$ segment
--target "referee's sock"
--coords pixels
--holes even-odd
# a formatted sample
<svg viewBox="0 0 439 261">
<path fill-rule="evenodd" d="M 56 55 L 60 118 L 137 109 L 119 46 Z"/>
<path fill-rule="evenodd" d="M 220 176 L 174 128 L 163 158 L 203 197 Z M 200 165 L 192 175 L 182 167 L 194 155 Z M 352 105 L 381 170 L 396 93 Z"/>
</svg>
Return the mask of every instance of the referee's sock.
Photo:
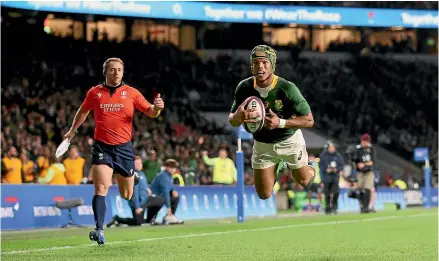
<svg viewBox="0 0 439 261">
<path fill-rule="evenodd" d="M 92 207 L 93 209 L 96 226 L 96 229 L 99 230 L 103 230 L 104 221 L 105 217 L 106 207 L 105 196 L 98 195 L 94 195 L 92 203 Z"/>
</svg>

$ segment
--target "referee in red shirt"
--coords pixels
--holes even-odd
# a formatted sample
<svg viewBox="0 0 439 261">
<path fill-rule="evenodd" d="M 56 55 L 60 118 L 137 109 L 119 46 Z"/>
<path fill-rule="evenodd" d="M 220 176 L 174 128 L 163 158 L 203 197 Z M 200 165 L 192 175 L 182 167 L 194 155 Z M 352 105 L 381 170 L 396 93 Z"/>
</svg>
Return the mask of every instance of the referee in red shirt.
<svg viewBox="0 0 439 261">
<path fill-rule="evenodd" d="M 106 207 L 105 197 L 112 182 L 112 175 L 115 174 L 121 197 L 127 200 L 132 198 L 135 180 L 134 173 L 134 162 L 135 158 L 131 142 L 132 136 L 132 126 L 135 108 L 151 118 L 156 118 L 164 108 L 164 103 L 159 94 L 154 100 L 153 106 L 148 102 L 138 90 L 125 84 L 122 80 L 124 72 L 124 62 L 118 58 L 108 58 L 103 65 L 103 73 L 105 77 L 105 83 L 92 87 L 87 93 L 85 100 L 75 115 L 72 125 L 69 131 L 64 137 L 70 140 L 74 137 L 76 130 L 84 122 L 90 111 L 94 110 L 95 129 L 94 134 L 95 142 L 93 146 L 92 161 L 92 175 L 95 188 L 95 194 L 93 198 L 92 205 L 96 225 L 96 229 L 89 233 L 90 240 L 95 241 L 100 245 L 106 243 L 103 230 Z"/>
</svg>

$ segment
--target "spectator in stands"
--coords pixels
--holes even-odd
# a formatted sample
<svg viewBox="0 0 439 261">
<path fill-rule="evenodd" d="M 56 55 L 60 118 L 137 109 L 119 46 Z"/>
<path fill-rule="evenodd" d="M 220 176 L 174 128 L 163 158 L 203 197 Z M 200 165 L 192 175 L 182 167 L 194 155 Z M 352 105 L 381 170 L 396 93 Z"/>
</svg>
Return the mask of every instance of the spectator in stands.
<svg viewBox="0 0 439 261">
<path fill-rule="evenodd" d="M 22 162 L 18 157 L 17 158 L 18 154 L 16 147 L 12 146 L 11 146 L 5 156 L 2 160 L 2 183 L 15 184 L 22 184 Z"/>
<path fill-rule="evenodd" d="M 143 170 L 144 174 L 147 179 L 148 182 L 152 182 L 152 181 L 161 170 L 162 165 L 161 164 L 161 163 L 157 157 L 157 152 L 153 149 L 152 149 L 148 151 L 148 159 L 143 162 Z"/>
<path fill-rule="evenodd" d="M 203 163 L 205 162 L 199 162 L 198 165 L 198 170 L 197 177 L 198 181 L 197 184 L 202 185 L 211 185 L 212 183 L 212 176 L 211 174 L 206 167 L 207 166 Z"/>
<path fill-rule="evenodd" d="M 78 149 L 78 147 L 74 145 L 70 147 L 68 154 L 68 158 L 63 161 L 66 171 L 65 170 L 65 175 L 67 182 L 67 184 L 72 185 L 79 185 L 81 182 L 87 170 L 84 168 L 86 167 L 84 158 L 80 157 Z"/>
<path fill-rule="evenodd" d="M 53 156 L 52 152 L 49 146 L 45 145 L 47 146 L 44 146 L 40 147 L 40 153 L 36 155 L 41 155 L 37 158 L 38 176 L 44 178 L 47 174 L 49 168 L 51 164 L 51 162 L 50 162 Z"/>
<path fill-rule="evenodd" d="M 213 166 L 213 176 L 212 180 L 214 184 L 225 185 L 233 185 L 237 180 L 237 170 L 234 163 L 231 159 L 227 157 L 227 151 L 224 147 L 219 150 L 219 157 L 213 158 L 209 158 L 207 150 L 202 152 L 204 162 L 208 165 Z"/>
<path fill-rule="evenodd" d="M 395 179 L 392 177 L 390 177 L 387 182 L 388 182 L 387 185 L 392 188 L 398 188 L 402 190 L 406 190 L 407 188 L 407 183 L 400 179 L 393 180 Z"/>
<path fill-rule="evenodd" d="M 38 183 L 42 184 L 59 185 L 67 185 L 67 180 L 65 176 L 65 172 L 66 170 L 64 166 L 61 161 L 61 158 L 56 158 L 55 156 L 51 156 L 48 161 L 49 161 L 49 167 L 45 173 L 44 175 L 40 175 L 38 179 Z"/>
<path fill-rule="evenodd" d="M 35 173 L 36 173 L 37 169 L 35 162 L 29 159 L 29 154 L 26 150 L 22 150 L 20 157 L 20 158 L 22 162 L 22 171 L 23 183 L 36 183 L 37 181 Z"/>
<path fill-rule="evenodd" d="M 248 61 L 225 55 L 204 62 L 195 53 L 183 51 L 169 44 L 147 43 L 127 40 L 121 43 L 79 41 L 72 38 L 57 38 L 41 31 L 40 24 L 18 24 L 4 16 L 2 31 L 11 37 L 2 45 L 2 119 L 1 150 L 6 151 L 12 146 L 27 150 L 43 174 L 48 167 L 46 163 L 47 155 L 43 150 L 53 151 L 67 130 L 77 108 L 85 95 L 85 86 L 91 86 L 100 80 L 101 60 L 118 52 L 123 53 L 130 62 L 127 66 L 130 72 L 129 81 L 136 86 L 149 86 L 139 89 L 149 97 L 158 91 L 171 97 L 167 113 L 172 114 L 156 120 L 136 120 L 134 140 L 140 153 L 145 148 L 157 148 L 157 162 L 178 153 L 184 160 L 185 150 L 176 147 L 195 148 L 198 152 L 208 148 L 210 153 L 218 150 L 222 143 L 227 143 L 231 151 L 235 151 L 234 138 L 227 130 L 203 117 L 200 110 L 218 110 L 229 107 L 234 85 L 247 75 Z M 319 59 L 313 58 L 279 59 L 277 71 L 289 78 L 294 78 L 316 113 L 316 129 L 342 142 L 352 142 L 360 133 L 369 132 L 378 144 L 410 160 L 415 146 L 430 146 L 433 173 L 437 173 L 437 141 L 437 112 L 437 91 L 437 65 L 421 61 L 403 61 L 378 54 L 357 56 L 344 60 Z M 90 116 L 79 131 L 75 141 L 81 154 L 88 162 L 92 144 L 93 124 Z M 200 184 L 210 184 L 212 176 L 198 157 L 193 157 L 196 163 L 195 180 Z M 401 5 L 428 8 L 423 2 L 373 3 L 361 2 L 363 6 L 377 6 L 385 8 Z M 354 42 L 347 42 L 337 50 L 345 52 L 357 48 Z M 342 5 L 342 2 L 312 2 L 321 5 Z M 195 103 L 190 101 L 188 93 L 196 99 L 196 92 L 202 99 Z M 189 162 L 181 162 L 181 167 L 191 169 Z M 84 55 L 84 52 L 97 54 L 97 56 Z M 426 2 L 434 8 L 438 3 Z M 144 65 L 145 56 L 151 62 Z M 402 42 L 400 51 L 407 47 Z M 245 152 L 247 165 L 249 155 Z M 159 171 L 153 170 L 153 177 Z M 204 141 L 199 143 L 201 136 Z"/>
</svg>

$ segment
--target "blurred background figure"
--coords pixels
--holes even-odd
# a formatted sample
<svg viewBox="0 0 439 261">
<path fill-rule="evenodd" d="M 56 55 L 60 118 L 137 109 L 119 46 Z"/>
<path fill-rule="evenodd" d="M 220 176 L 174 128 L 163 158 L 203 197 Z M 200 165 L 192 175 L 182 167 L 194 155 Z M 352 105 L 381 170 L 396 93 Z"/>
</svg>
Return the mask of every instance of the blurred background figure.
<svg viewBox="0 0 439 261">
<path fill-rule="evenodd" d="M 360 140 L 360 144 L 356 146 L 355 158 L 355 162 L 357 173 L 357 177 L 358 187 L 361 191 L 360 198 L 361 212 L 363 213 L 376 212 L 371 206 L 373 206 L 375 199 L 375 179 L 374 164 L 376 161 L 376 156 L 375 151 L 371 143 L 371 139 L 370 135 L 366 133 L 361 136 Z"/>
<path fill-rule="evenodd" d="M 215 158 L 209 158 L 207 150 L 202 152 L 204 163 L 208 165 L 213 166 L 213 176 L 212 180 L 214 184 L 223 185 L 232 185 L 236 183 L 237 177 L 237 170 L 234 162 L 228 157 L 228 153 L 226 148 L 221 148 L 219 151 L 219 156 Z"/>
<path fill-rule="evenodd" d="M 152 181 L 161 170 L 162 165 L 157 156 L 157 152 L 152 149 L 148 151 L 148 155 L 147 158 L 143 163 L 143 170 L 144 174 L 147 179 L 148 182 L 152 182 Z"/>
<path fill-rule="evenodd" d="M 22 171 L 23 183 L 36 183 L 37 181 L 36 177 L 37 166 L 34 161 L 30 160 L 30 156 L 28 152 L 26 150 L 22 150 L 20 157 L 22 164 Z"/>
<path fill-rule="evenodd" d="M 54 155 L 49 157 L 48 164 L 49 166 L 43 174 L 39 176 L 38 181 L 38 183 L 42 184 L 59 185 L 67 185 L 67 180 L 65 174 L 66 170 L 65 167 L 62 162 L 62 158 L 56 158 Z"/>
<path fill-rule="evenodd" d="M 322 176 L 324 187 L 325 199 L 326 205 L 325 214 L 337 214 L 338 204 L 338 199 L 340 191 L 339 182 L 340 177 L 343 177 L 344 158 L 341 154 L 336 151 L 335 143 L 328 141 L 325 146 L 325 150 L 320 154 L 320 163 L 319 161 L 320 172 Z"/>
<path fill-rule="evenodd" d="M 18 153 L 16 147 L 12 146 L 8 149 L 8 150 L 5 156 L 2 160 L 2 183 L 15 184 L 19 184 L 23 183 L 22 174 L 22 162 L 18 157 Z"/>
<path fill-rule="evenodd" d="M 77 146 L 73 145 L 74 146 L 71 146 L 68 152 L 68 158 L 63 161 L 66 170 L 65 175 L 67 180 L 67 184 L 72 185 L 79 185 L 83 179 L 84 175 L 87 171 L 85 161 L 85 159 L 80 156 L 79 151 Z"/>
<path fill-rule="evenodd" d="M 180 198 L 178 192 L 174 189 L 172 176 L 177 170 L 179 165 L 176 160 L 172 159 L 167 159 L 164 163 L 164 170 L 157 175 L 152 182 L 150 187 L 151 193 L 155 196 L 154 200 L 156 201 L 164 199 L 164 203 L 167 208 L 167 214 L 163 220 L 163 224 L 174 223 L 183 223 L 175 215 L 178 207 Z M 147 213 L 147 220 L 153 223 L 156 217 L 162 206 L 149 206 Z"/>
</svg>

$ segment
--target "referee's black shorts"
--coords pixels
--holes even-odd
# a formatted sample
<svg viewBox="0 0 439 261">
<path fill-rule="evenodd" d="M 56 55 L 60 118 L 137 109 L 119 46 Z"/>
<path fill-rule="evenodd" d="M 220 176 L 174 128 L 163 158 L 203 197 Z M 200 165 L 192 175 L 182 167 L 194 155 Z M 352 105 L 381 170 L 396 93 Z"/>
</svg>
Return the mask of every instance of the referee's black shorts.
<svg viewBox="0 0 439 261">
<path fill-rule="evenodd" d="M 110 145 L 96 140 L 93 146 L 92 157 L 92 165 L 107 165 L 112 168 L 114 172 L 119 174 L 125 177 L 130 177 L 134 175 L 134 163 L 135 157 L 131 141 L 126 143 L 117 145 Z"/>
</svg>

